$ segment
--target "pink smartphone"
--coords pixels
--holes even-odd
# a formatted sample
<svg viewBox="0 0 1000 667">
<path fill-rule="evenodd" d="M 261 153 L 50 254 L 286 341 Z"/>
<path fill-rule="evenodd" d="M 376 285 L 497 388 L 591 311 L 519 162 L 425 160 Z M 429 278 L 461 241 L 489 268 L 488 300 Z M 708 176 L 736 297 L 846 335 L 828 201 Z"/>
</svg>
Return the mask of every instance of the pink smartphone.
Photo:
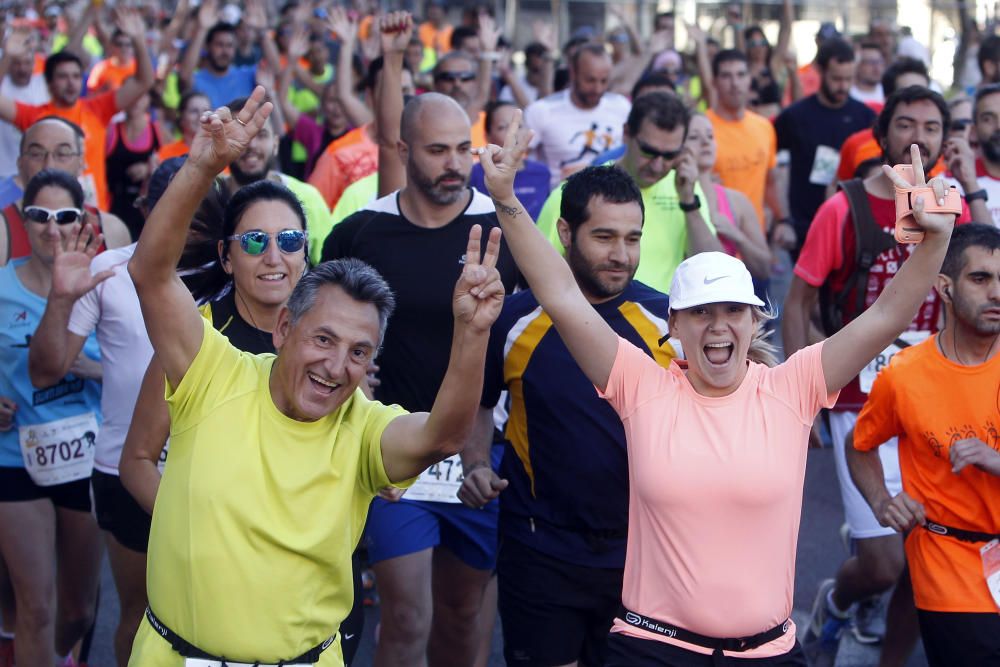
<svg viewBox="0 0 1000 667">
<path fill-rule="evenodd" d="M 896 209 L 897 215 L 894 236 L 899 243 L 920 243 L 924 237 L 924 231 L 917 223 L 912 212 L 912 204 L 909 191 L 896 191 Z M 911 186 L 915 184 L 915 177 L 912 165 L 908 164 L 898 164 L 893 166 L 893 170 Z M 909 214 L 900 216 L 900 212 L 910 210 Z"/>
</svg>

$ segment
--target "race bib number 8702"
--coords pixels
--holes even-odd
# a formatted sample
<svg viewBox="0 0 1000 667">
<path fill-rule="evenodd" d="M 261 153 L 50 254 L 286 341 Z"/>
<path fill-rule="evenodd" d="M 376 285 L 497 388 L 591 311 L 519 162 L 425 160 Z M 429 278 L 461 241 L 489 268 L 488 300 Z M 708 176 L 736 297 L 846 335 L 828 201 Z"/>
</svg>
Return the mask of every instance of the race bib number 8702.
<svg viewBox="0 0 1000 667">
<path fill-rule="evenodd" d="M 51 486 L 88 478 L 92 472 L 98 426 L 94 413 L 86 413 L 42 424 L 19 427 L 19 434 L 22 456 L 26 469 L 36 485 Z"/>
</svg>

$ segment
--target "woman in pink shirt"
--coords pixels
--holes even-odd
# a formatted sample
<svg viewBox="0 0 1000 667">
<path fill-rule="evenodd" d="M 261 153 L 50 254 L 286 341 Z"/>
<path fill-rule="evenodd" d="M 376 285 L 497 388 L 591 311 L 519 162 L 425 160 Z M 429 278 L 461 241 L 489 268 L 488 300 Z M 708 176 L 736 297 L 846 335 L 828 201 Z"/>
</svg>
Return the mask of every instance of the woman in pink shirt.
<svg viewBox="0 0 1000 667">
<path fill-rule="evenodd" d="M 876 303 L 839 333 L 797 353 L 780 365 L 769 366 L 761 328 L 769 315 L 753 292 L 751 276 L 741 261 L 723 253 L 703 253 L 683 261 L 672 278 L 669 333 L 679 341 L 687 359 L 664 368 L 614 333 L 584 298 L 569 267 L 536 228 L 511 190 L 517 159 L 527 148 L 531 132 L 521 132 L 516 118 L 503 149 L 490 145 L 479 154 L 506 241 L 541 305 L 585 374 L 621 417 L 626 433 L 630 471 L 630 519 L 621 613 L 611 629 L 606 666 L 720 665 L 729 662 L 751 665 L 806 665 L 791 619 L 796 549 L 809 430 L 820 408 L 832 406 L 840 389 L 907 327 L 931 288 L 945 255 L 955 215 L 924 213 L 923 199 L 917 199 L 916 218 L 927 234 Z M 588 204 L 602 216 L 642 218 L 643 210 L 636 202 L 618 203 L 605 198 Z M 919 150 L 913 146 L 911 160 L 923 184 Z M 936 199 L 943 198 L 946 185 L 937 178 L 932 183 Z M 607 233 L 601 242 L 624 245 L 627 241 Z M 605 280 L 620 279 L 610 267 L 597 273 Z"/>
</svg>

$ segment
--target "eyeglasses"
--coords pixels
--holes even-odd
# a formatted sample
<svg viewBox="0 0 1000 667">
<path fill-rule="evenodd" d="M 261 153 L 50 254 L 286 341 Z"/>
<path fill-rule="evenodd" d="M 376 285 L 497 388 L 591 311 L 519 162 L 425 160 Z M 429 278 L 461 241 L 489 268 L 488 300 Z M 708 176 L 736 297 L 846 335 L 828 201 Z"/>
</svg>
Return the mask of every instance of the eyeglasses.
<svg viewBox="0 0 1000 667">
<path fill-rule="evenodd" d="M 435 81 L 452 82 L 466 82 L 474 80 L 477 76 L 475 72 L 443 72 L 439 73 L 434 76 Z"/>
<path fill-rule="evenodd" d="M 662 158 L 666 161 L 671 161 L 677 158 L 683 153 L 684 149 L 683 145 L 679 148 L 675 150 L 665 151 L 661 151 L 654 149 L 636 138 L 636 143 L 643 157 L 650 159 Z"/>
<path fill-rule="evenodd" d="M 54 219 L 58 225 L 67 225 L 79 222 L 82 218 L 82 210 L 75 208 L 64 208 L 53 210 L 38 206 L 28 206 L 23 209 L 24 217 L 33 222 L 44 224 Z"/>
<path fill-rule="evenodd" d="M 276 238 L 278 247 L 283 253 L 290 254 L 302 250 L 305 244 L 305 232 L 298 230 L 284 230 L 273 235 L 262 231 L 249 231 L 242 234 L 225 237 L 229 242 L 238 240 L 243 251 L 248 254 L 254 256 L 260 255 L 265 252 L 272 237 Z"/>
<path fill-rule="evenodd" d="M 758 38 L 754 39 L 747 40 L 747 47 L 753 47 L 768 46 L 767 40 L 762 38 Z"/>
<path fill-rule="evenodd" d="M 65 163 L 82 154 L 68 149 L 61 149 L 54 151 L 49 151 L 33 148 L 24 152 L 23 156 L 32 161 L 37 162 L 44 162 L 51 155 L 56 163 Z"/>
</svg>

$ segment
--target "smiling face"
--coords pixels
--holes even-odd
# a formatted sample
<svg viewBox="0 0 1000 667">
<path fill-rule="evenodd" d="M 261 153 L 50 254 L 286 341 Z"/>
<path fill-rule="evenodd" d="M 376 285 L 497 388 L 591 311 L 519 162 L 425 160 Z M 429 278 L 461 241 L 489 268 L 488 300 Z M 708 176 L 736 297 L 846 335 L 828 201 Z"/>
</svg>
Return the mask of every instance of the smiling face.
<svg viewBox="0 0 1000 667">
<path fill-rule="evenodd" d="M 557 222 L 560 239 L 566 250 L 567 261 L 581 290 L 591 303 L 599 303 L 614 298 L 623 292 L 635 275 L 640 260 L 640 242 L 643 224 L 643 212 L 638 203 L 612 203 L 599 196 L 593 196 L 587 206 L 589 218 L 571 234 L 569 226 L 562 218 Z"/>
<path fill-rule="evenodd" d="M 265 124 L 252 140 L 242 155 L 230 165 L 230 170 L 235 181 L 242 186 L 265 178 L 271 169 L 278 150 L 279 140 L 272 130 L 270 124 Z"/>
<path fill-rule="evenodd" d="M 56 244 L 61 243 L 67 238 L 73 225 L 58 225 L 51 217 L 47 222 L 41 223 L 28 220 L 24 222 L 33 256 L 44 264 L 51 265 L 54 258 Z M 71 194 L 64 189 L 56 186 L 46 186 L 41 189 L 31 205 L 53 210 L 76 207 Z"/>
<path fill-rule="evenodd" d="M 698 393 L 707 396 L 724 396 L 730 394 L 738 388 L 747 371 L 747 354 L 756 326 L 752 313 L 752 307 L 745 304 L 727 302 L 702 305 L 671 312 L 670 321 L 671 334 L 680 340 L 688 362 L 688 379 Z"/>
<path fill-rule="evenodd" d="M 301 230 L 298 218 L 288 205 L 278 200 L 260 200 L 248 207 L 234 230 L 233 235 L 240 235 L 249 231 L 262 231 L 271 234 L 264 252 L 259 255 L 251 255 L 243 250 L 239 240 L 220 242 L 220 252 L 225 249 L 224 269 L 232 275 L 237 294 L 249 305 L 251 313 L 277 308 L 285 303 L 306 267 L 305 248 L 293 253 L 281 252 L 274 235 L 286 229 Z"/>
<path fill-rule="evenodd" d="M 368 366 L 378 349 L 380 326 L 377 306 L 355 300 L 337 285 L 318 287 L 314 302 L 298 321 L 292 324 L 288 310 L 283 308 L 274 335 L 274 343 L 279 355 L 270 379 L 271 393 L 277 408 L 287 416 L 300 421 L 314 421 L 334 412 L 353 394 L 366 374 Z"/>
</svg>

